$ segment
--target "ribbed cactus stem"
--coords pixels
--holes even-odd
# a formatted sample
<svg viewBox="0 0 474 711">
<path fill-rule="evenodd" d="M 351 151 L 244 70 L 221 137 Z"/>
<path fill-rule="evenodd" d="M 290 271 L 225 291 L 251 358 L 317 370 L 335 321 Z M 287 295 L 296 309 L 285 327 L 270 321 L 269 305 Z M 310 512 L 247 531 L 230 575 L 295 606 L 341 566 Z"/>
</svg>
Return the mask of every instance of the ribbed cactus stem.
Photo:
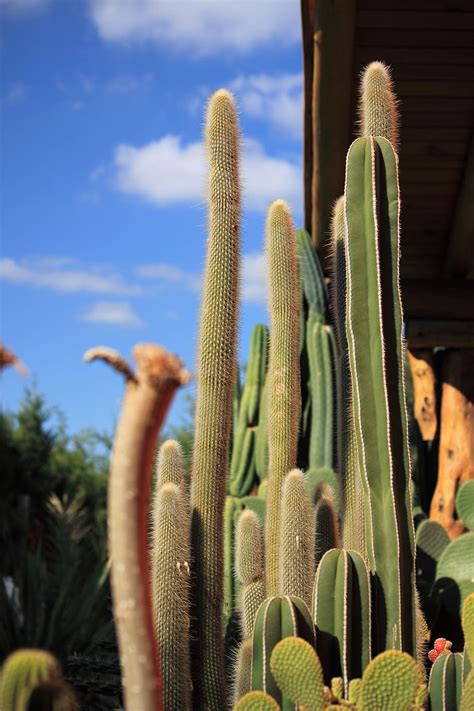
<svg viewBox="0 0 474 711">
<path fill-rule="evenodd" d="M 331 293 L 331 309 L 335 325 L 335 333 L 337 342 L 338 360 L 336 365 L 337 391 L 337 469 L 341 495 L 341 512 L 343 545 L 348 549 L 358 551 L 361 555 L 366 556 L 364 512 L 364 504 L 358 464 L 353 421 L 351 415 L 351 383 L 348 362 L 348 348 L 346 330 L 346 291 L 347 287 L 345 237 L 345 199 L 342 195 L 334 205 L 332 217 L 331 228 L 333 262 L 332 266 L 333 276 L 333 289 Z"/>
<path fill-rule="evenodd" d="M 159 450 L 156 466 L 156 489 L 158 490 L 166 483 L 173 483 L 177 486 L 183 486 L 184 482 L 184 473 L 183 455 L 181 445 L 175 440 L 167 439 L 161 446 Z"/>
<path fill-rule="evenodd" d="M 265 598 L 264 571 L 263 529 L 255 512 L 247 509 L 243 511 L 239 518 L 236 535 L 237 546 L 236 551 L 236 573 L 241 585 L 240 596 L 240 608 L 242 629 L 244 638 L 252 637 L 255 618 L 258 609 Z"/>
<path fill-rule="evenodd" d="M 209 237 L 201 316 L 197 373 L 197 394 L 191 492 L 193 558 L 196 576 L 195 625 L 192 636 L 196 643 L 193 659 L 193 702 L 197 708 L 220 711 L 224 706 L 224 668 L 222 636 L 223 566 L 223 510 L 229 457 L 228 453 L 232 421 L 232 398 L 235 373 L 238 307 L 240 200 L 239 169 L 239 134 L 236 110 L 232 96 L 226 90 L 219 90 L 211 98 L 207 109 L 206 136 L 209 165 Z"/>
<path fill-rule="evenodd" d="M 315 527 L 314 538 L 315 536 L 315 566 L 317 566 L 326 552 L 334 548 L 340 548 L 339 527 L 333 498 L 326 496 L 322 496 L 317 502 L 314 513 Z"/>
<path fill-rule="evenodd" d="M 314 513 L 312 504 L 309 497 L 304 476 L 300 470 L 295 469 L 288 474 L 284 482 L 282 498 L 281 551 L 281 590 L 283 595 L 292 595 L 302 598 L 310 607 L 312 594 L 312 584 L 315 567 L 315 550 Z"/>
<path fill-rule="evenodd" d="M 377 136 L 383 137 L 389 140 L 396 151 L 398 147 L 398 127 L 399 123 L 397 101 L 393 88 L 393 84 L 389 67 L 382 62 L 377 61 L 369 64 L 364 70 L 362 75 L 360 95 L 360 135 L 364 137 Z"/>
<path fill-rule="evenodd" d="M 46 681 L 60 679 L 60 666 L 55 657 L 46 651 L 34 649 L 21 649 L 9 655 L 3 664 L 0 679 L 0 709 L 7 711 L 22 711 L 26 708 L 28 700 L 33 689 L 39 684 Z"/>
<path fill-rule="evenodd" d="M 270 207 L 266 228 L 266 243 L 269 266 L 269 301 L 271 328 L 269 361 L 268 420 L 269 460 L 269 479 L 267 495 L 266 538 L 266 582 L 268 595 L 278 594 L 280 581 L 281 498 L 284 478 L 289 471 L 295 467 L 300 411 L 299 352 L 299 321 L 298 314 L 300 298 L 296 246 L 296 237 L 290 210 L 284 201 L 278 200 Z"/>
<path fill-rule="evenodd" d="M 191 700 L 189 643 L 189 621 L 190 531 L 189 508 L 184 489 L 169 481 L 163 484 L 155 496 L 153 512 L 152 581 L 154 616 L 156 635 L 161 655 L 161 668 L 164 680 L 164 711 L 177 709 L 190 710 Z"/>
</svg>

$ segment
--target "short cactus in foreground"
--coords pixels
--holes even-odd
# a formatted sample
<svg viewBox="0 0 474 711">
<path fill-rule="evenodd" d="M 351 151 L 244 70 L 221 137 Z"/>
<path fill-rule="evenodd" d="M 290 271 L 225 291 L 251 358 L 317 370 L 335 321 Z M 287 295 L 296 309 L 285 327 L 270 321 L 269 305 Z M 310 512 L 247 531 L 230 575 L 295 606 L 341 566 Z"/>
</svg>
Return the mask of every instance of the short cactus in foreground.
<svg viewBox="0 0 474 711">
<path fill-rule="evenodd" d="M 396 650 L 389 650 L 378 655 L 369 665 L 364 673 L 361 684 L 357 708 L 361 711 L 373 711 L 377 709 L 384 709 L 384 711 L 411 711 L 414 707 L 420 688 L 423 684 L 423 675 L 421 669 L 410 655 Z"/>
<path fill-rule="evenodd" d="M 225 704 L 224 684 L 224 661 L 222 644 L 223 564 L 223 514 L 229 457 L 229 448 L 232 420 L 232 400 L 235 375 L 240 245 L 239 131 L 236 109 L 232 96 L 226 90 L 219 90 L 211 97 L 207 112 L 206 139 L 209 162 L 209 228 L 208 249 L 201 314 L 197 376 L 197 392 L 191 492 L 193 558 L 195 570 L 195 588 L 193 604 L 196 610 L 191 638 L 198 648 L 192 654 L 193 676 L 193 703 L 202 708 L 221 711 Z"/>
<path fill-rule="evenodd" d="M 281 708 L 272 696 L 260 691 L 253 691 L 248 693 L 243 697 L 240 700 L 235 706 L 234 711 L 281 711 Z"/>
<path fill-rule="evenodd" d="M 266 526 L 266 573 L 267 595 L 277 595 L 280 589 L 281 496 L 285 475 L 296 466 L 298 433 L 300 413 L 299 348 L 298 318 L 299 298 L 298 272 L 295 231 L 290 211 L 285 202 L 279 199 L 270 206 L 266 227 L 266 244 L 269 267 L 269 302 L 271 326 L 268 379 L 268 421 L 269 465 Z"/>
<path fill-rule="evenodd" d="M 59 664 L 55 657 L 46 651 L 35 649 L 21 649 L 11 654 L 4 662 L 1 670 L 0 683 L 0 708 L 4 711 L 25 711 L 32 692 L 37 685 L 47 681 L 59 680 L 61 674 Z"/>
<path fill-rule="evenodd" d="M 320 711 L 323 707 L 325 702 L 323 675 L 321 665 L 317 655 L 312 646 L 303 639 L 295 637 L 288 637 L 279 642 L 273 650 L 270 662 L 271 673 L 285 696 L 296 704 L 303 707 L 308 711 Z"/>
</svg>

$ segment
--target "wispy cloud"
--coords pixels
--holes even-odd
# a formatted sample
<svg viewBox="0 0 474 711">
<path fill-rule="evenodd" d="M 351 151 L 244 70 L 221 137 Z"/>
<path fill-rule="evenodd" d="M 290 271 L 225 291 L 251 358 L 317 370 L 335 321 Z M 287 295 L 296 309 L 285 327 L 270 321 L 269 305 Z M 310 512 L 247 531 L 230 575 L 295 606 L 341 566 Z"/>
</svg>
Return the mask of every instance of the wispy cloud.
<svg viewBox="0 0 474 711">
<path fill-rule="evenodd" d="M 82 266 L 68 259 L 27 260 L 19 262 L 10 258 L 1 258 L 0 263 L 0 278 L 7 282 L 26 285 L 39 288 L 44 288 L 63 293 L 95 293 L 125 295 L 139 294 L 143 291 L 139 285 L 127 283 L 120 274 L 96 265 Z"/>
<path fill-rule="evenodd" d="M 164 205 L 188 202 L 201 202 L 206 196 L 206 163 L 204 149 L 202 143 L 198 142 L 185 145 L 179 136 L 168 135 L 163 138 L 140 147 L 122 144 L 117 147 L 115 152 L 116 186 L 122 192 L 138 195 L 158 205 Z M 268 155 L 257 141 L 248 138 L 243 146 L 242 177 L 244 192 L 245 206 L 256 211 L 264 211 L 273 199 L 282 198 L 288 200 L 297 211 L 301 207 L 301 172 L 299 166 L 287 160 Z"/>
<path fill-rule="evenodd" d="M 202 281 L 200 276 L 192 272 L 187 271 L 173 265 L 161 262 L 162 263 L 140 265 L 135 270 L 137 276 L 147 279 L 154 279 L 170 283 L 180 284 L 187 289 L 198 292 L 201 287 Z"/>
<path fill-rule="evenodd" d="M 265 304 L 267 299 L 267 266 L 265 256 L 263 252 L 255 252 L 244 255 L 242 269 L 242 297 L 244 301 Z"/>
<path fill-rule="evenodd" d="M 199 55 L 209 55 L 223 50 L 243 53 L 271 42 L 286 45 L 296 42 L 300 36 L 299 0 L 261 0 L 257 2 L 236 2 L 232 0 L 190 0 L 151 2 L 147 0 L 89 0 L 90 16 L 103 40 L 124 42 L 137 41 L 147 41 L 165 44 L 179 50 L 183 49 Z"/>
<path fill-rule="evenodd" d="M 130 328 L 137 328 L 142 327 L 144 323 L 133 310 L 132 305 L 128 302 L 111 302 L 106 301 L 93 304 L 81 314 L 80 319 L 86 321 L 101 324 L 106 324 Z"/>
<path fill-rule="evenodd" d="M 6 103 L 11 105 L 16 104 L 22 101 L 26 98 L 28 92 L 27 87 L 23 82 L 17 81 L 12 84 L 9 88 L 6 95 Z"/>
<path fill-rule="evenodd" d="M 44 8 L 49 4 L 49 0 L 0 0 L 0 9 L 5 10 L 10 13 L 23 14 L 28 14 L 29 12 Z"/>
<path fill-rule="evenodd" d="M 109 94 L 128 94 L 143 90 L 153 79 L 153 74 L 149 72 L 142 75 L 123 74 L 116 76 L 106 82 L 104 86 L 105 92 Z"/>
<path fill-rule="evenodd" d="M 270 76 L 266 74 L 245 76 L 241 75 L 230 83 L 230 87 L 237 95 L 239 105 L 243 113 L 255 118 L 271 123 L 293 136 L 298 137 L 302 135 L 303 119 L 303 78 L 301 73 Z"/>
</svg>

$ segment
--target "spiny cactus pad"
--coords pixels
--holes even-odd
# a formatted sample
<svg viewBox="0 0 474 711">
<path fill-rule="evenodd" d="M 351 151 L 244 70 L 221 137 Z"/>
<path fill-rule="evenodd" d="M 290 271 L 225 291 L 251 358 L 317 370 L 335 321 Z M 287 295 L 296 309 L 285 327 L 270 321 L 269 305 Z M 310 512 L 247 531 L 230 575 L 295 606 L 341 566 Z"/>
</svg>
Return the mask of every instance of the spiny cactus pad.
<svg viewBox="0 0 474 711">
<path fill-rule="evenodd" d="M 374 709 L 382 709 L 386 711 L 408 711 L 413 708 L 419 688 L 423 681 L 422 671 L 413 658 L 408 654 L 395 650 L 389 650 L 378 655 L 365 670 L 362 680 L 358 704 L 359 711 L 374 711 Z"/>
<path fill-rule="evenodd" d="M 474 592 L 471 593 L 465 598 L 462 609 L 462 624 L 464 635 L 466 648 L 467 648 L 470 659 L 474 660 Z"/>
<path fill-rule="evenodd" d="M 473 479 L 463 484 L 458 491 L 456 498 L 456 510 L 458 518 L 462 520 L 464 524 L 469 530 L 474 531 L 474 479 Z"/>
<path fill-rule="evenodd" d="M 260 691 L 252 691 L 241 698 L 234 708 L 234 711 L 281 711 L 279 704 L 269 695 Z"/>
<path fill-rule="evenodd" d="M 277 683 L 284 695 L 297 704 L 302 705 L 308 711 L 320 711 L 324 706 L 324 685 L 321 665 L 317 655 L 312 646 L 303 639 L 295 637 L 288 637 L 279 642 L 275 647 L 271 655 L 270 666 L 271 671 Z"/>
</svg>

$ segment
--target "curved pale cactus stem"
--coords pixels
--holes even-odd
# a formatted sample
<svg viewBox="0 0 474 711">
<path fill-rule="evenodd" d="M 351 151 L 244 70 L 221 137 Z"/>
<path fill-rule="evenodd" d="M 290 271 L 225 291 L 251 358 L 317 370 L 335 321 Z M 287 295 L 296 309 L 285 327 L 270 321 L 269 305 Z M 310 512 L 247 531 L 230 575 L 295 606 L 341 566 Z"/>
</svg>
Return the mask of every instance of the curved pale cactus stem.
<svg viewBox="0 0 474 711">
<path fill-rule="evenodd" d="M 273 676 L 284 695 L 300 707 L 304 707 L 305 711 L 322 711 L 325 703 L 323 673 L 319 659 L 313 647 L 303 639 L 296 637 L 287 637 L 279 642 L 274 648 L 270 660 L 270 668 Z"/>
<path fill-rule="evenodd" d="M 409 711 L 414 708 L 416 699 L 423 682 L 423 672 L 411 656 L 398 650 L 389 650 L 380 654 L 369 664 L 364 673 L 360 689 L 357 707 L 361 711 L 372 711 L 376 709 L 384 709 L 384 711 Z"/>
<path fill-rule="evenodd" d="M 101 348 L 88 351 L 84 357 L 87 362 L 102 358 L 126 376 L 127 381 L 121 416 L 116 431 L 111 461 L 108 496 L 108 526 L 113 600 L 124 683 L 124 695 L 127 708 L 154 711 L 163 709 L 162 680 L 159 663 L 159 654 L 153 632 L 153 623 L 148 552 L 148 500 L 156 441 L 165 416 L 176 389 L 187 382 L 189 377 L 177 357 L 168 353 L 160 346 L 141 344 L 135 347 L 133 352 L 137 365 L 135 376 L 126 363 L 116 352 Z"/>
<path fill-rule="evenodd" d="M 380 136 L 389 140 L 396 151 L 398 147 L 398 129 L 399 125 L 398 108 L 398 102 L 394 90 L 389 67 L 382 62 L 377 61 L 371 63 L 363 70 L 360 91 L 359 109 L 360 119 L 360 135 L 364 137 Z"/>
<path fill-rule="evenodd" d="M 296 466 L 297 444 L 301 405 L 300 400 L 299 355 L 299 322 L 298 313 L 300 300 L 295 230 L 289 208 L 281 199 L 271 205 L 268 215 L 266 229 L 266 242 L 269 265 L 269 303 L 271 322 L 270 337 L 268 407 L 269 474 L 267 496 L 266 537 L 266 573 L 267 595 L 274 595 L 279 593 L 280 576 L 281 498 L 284 478 L 288 472 Z"/>
<path fill-rule="evenodd" d="M 9 349 L 0 341 L 0 373 L 6 366 L 13 366 L 21 377 L 25 378 L 28 377 L 28 370 L 23 363 L 14 352 Z"/>
<path fill-rule="evenodd" d="M 281 547 L 281 591 L 283 595 L 293 595 L 302 599 L 309 607 L 311 603 L 312 585 L 315 568 L 315 548 L 314 515 L 313 507 L 309 497 L 304 476 L 300 470 L 296 469 L 290 472 L 285 479 L 283 487 L 282 500 Z"/>
<path fill-rule="evenodd" d="M 219 90 L 211 98 L 207 109 L 206 138 L 209 163 L 209 234 L 200 327 L 197 373 L 197 392 L 191 488 L 193 561 L 195 573 L 194 626 L 191 635 L 195 647 L 192 651 L 193 675 L 193 704 L 198 708 L 219 711 L 224 707 L 224 668 L 222 623 L 223 587 L 223 514 L 229 459 L 229 449 L 232 421 L 232 405 L 236 357 L 240 240 L 239 134 L 237 114 L 232 96 L 226 90 Z"/>
<path fill-rule="evenodd" d="M 402 338 L 402 313 L 399 288 L 399 206 L 397 158 L 390 143 L 384 138 L 359 139 L 354 142 L 348 152 L 345 189 L 347 278 L 347 327 L 355 429 L 357 441 L 358 460 L 366 503 L 368 554 L 371 569 L 377 579 L 375 604 L 377 623 L 377 650 L 396 648 L 416 654 L 416 615 L 414 569 L 414 540 L 410 488 L 410 469 L 404 373 L 404 346 Z"/>
</svg>

